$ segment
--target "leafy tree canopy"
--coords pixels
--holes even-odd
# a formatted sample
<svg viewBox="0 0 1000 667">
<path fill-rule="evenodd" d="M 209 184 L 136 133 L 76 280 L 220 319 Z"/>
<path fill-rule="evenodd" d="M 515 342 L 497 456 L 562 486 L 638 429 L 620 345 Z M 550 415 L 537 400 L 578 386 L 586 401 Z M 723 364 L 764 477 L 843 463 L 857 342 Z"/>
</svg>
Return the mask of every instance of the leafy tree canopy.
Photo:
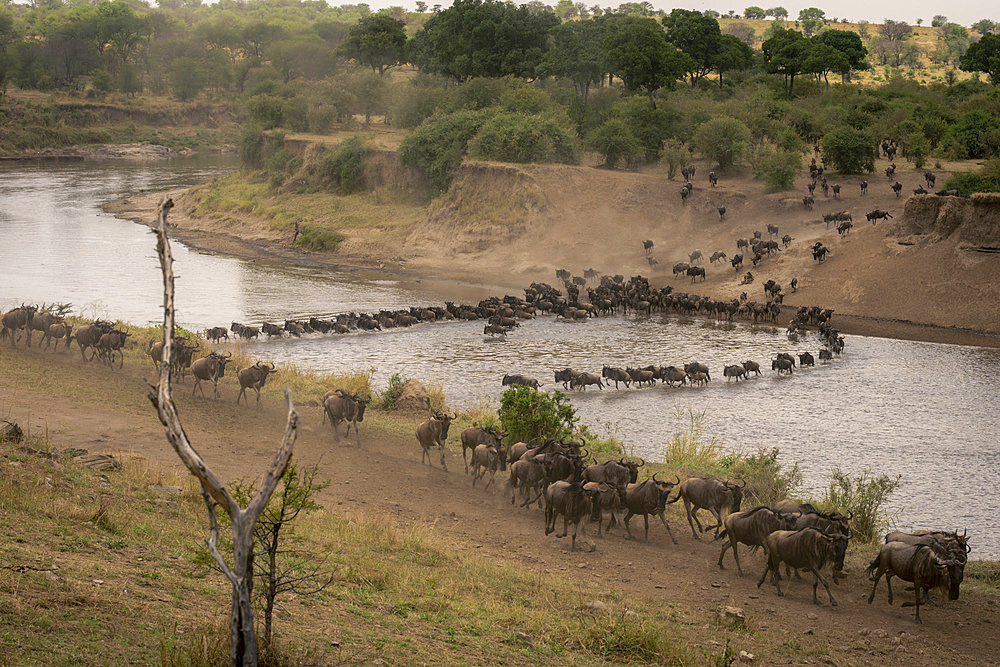
<svg viewBox="0 0 1000 667">
<path fill-rule="evenodd" d="M 669 86 L 693 69 L 691 58 L 668 42 L 661 27 L 655 20 L 640 17 L 615 15 L 604 19 L 605 31 L 603 46 L 606 53 L 608 69 L 623 80 L 628 90 L 645 92 L 654 108 L 653 93 L 660 88 Z"/>
<path fill-rule="evenodd" d="M 679 49 L 691 59 L 687 71 L 692 83 L 696 84 L 702 77 L 713 69 L 720 46 L 721 32 L 718 22 L 715 18 L 694 10 L 675 9 L 661 21 L 666 28 L 667 40 Z"/>
<path fill-rule="evenodd" d="M 361 19 L 358 23 L 351 27 L 338 50 L 343 55 L 371 68 L 381 75 L 388 69 L 403 63 L 406 38 L 405 25 L 403 21 L 396 19 L 385 13 L 378 13 Z"/>
<path fill-rule="evenodd" d="M 960 68 L 965 71 L 976 71 L 985 72 L 989 74 L 994 83 L 1000 83 L 1000 36 L 992 34 L 985 34 L 981 40 L 971 45 L 960 60 Z"/>
<path fill-rule="evenodd" d="M 751 6 L 744 9 L 744 18 L 749 19 L 763 19 L 766 17 L 766 13 L 764 9 L 758 6 Z"/>
</svg>

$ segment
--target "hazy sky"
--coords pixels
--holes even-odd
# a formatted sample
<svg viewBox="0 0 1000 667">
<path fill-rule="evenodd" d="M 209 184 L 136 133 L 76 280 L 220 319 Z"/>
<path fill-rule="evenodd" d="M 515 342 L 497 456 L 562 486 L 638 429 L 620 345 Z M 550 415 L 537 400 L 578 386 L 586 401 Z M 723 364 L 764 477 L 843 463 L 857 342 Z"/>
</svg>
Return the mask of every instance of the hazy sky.
<svg viewBox="0 0 1000 667">
<path fill-rule="evenodd" d="M 756 0 L 694 0 L 681 4 L 650 0 L 655 7 L 668 11 L 676 6 L 691 9 L 712 9 L 725 13 L 731 9 L 741 14 L 745 7 L 755 5 L 765 8 L 781 6 L 789 11 L 790 18 L 795 18 L 800 10 L 807 7 L 817 7 L 825 11 L 828 17 L 846 18 L 851 21 L 862 19 L 875 23 L 880 23 L 887 18 L 915 24 L 917 18 L 924 18 L 924 25 L 929 25 L 933 15 L 943 14 L 951 21 L 967 26 L 983 18 L 1000 21 L 1000 2 L 984 0 L 964 0 L 956 5 L 940 0 L 882 0 L 876 3 L 869 0 L 847 0 L 804 2 L 782 2 L 778 0 L 763 2 Z M 397 4 L 412 10 L 415 5 L 413 0 L 368 0 L 368 4 L 375 10 Z M 599 4 L 603 7 L 615 7 L 626 0 L 582 0 L 589 5 Z M 427 0 L 428 6 L 432 7 L 439 2 L 444 7 L 450 6 L 450 0 Z M 333 5 L 343 4 L 349 0 L 326 0 Z M 543 0 L 546 4 L 555 5 L 558 0 Z M 356 2 L 363 0 L 350 0 Z"/>
</svg>

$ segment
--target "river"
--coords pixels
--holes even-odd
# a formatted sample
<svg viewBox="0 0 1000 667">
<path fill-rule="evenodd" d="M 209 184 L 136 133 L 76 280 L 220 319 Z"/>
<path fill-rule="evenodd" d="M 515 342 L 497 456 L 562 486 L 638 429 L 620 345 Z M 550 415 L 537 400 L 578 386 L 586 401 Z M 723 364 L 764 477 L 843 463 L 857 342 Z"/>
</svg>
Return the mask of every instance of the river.
<svg viewBox="0 0 1000 667">
<path fill-rule="evenodd" d="M 988 521 L 1000 507 L 993 485 L 1000 470 L 1000 349 L 849 336 L 843 357 L 778 379 L 765 364 L 776 351 L 818 351 L 814 336 L 793 340 L 772 327 L 722 326 L 700 320 L 655 315 L 651 317 L 609 317 L 576 324 L 545 317 L 525 323 L 506 340 L 490 340 L 482 335 L 482 323 L 434 323 L 385 332 L 264 341 L 254 344 L 255 356 L 323 371 L 375 368 L 375 385 L 383 386 L 393 371 L 443 386 L 453 406 L 496 400 L 505 371 L 535 375 L 550 388 L 553 369 L 567 367 L 598 372 L 602 365 L 678 364 L 698 359 L 711 365 L 714 380 L 706 387 L 574 391 L 571 398 L 583 421 L 603 433 L 617 434 L 637 455 L 660 459 L 664 442 L 694 413 L 704 413 L 702 429 L 728 449 L 750 452 L 778 447 L 783 463 L 799 462 L 807 489 L 820 493 L 834 468 L 903 476 L 893 504 L 901 527 L 969 528 L 977 559 L 1000 557 L 1000 538 Z M 159 322 L 160 276 L 150 229 L 102 213 L 102 202 L 147 191 L 195 184 L 234 167 L 232 158 L 177 159 L 166 163 L 0 163 L 0 308 L 24 302 L 71 302 L 76 312 L 142 323 Z M 402 279 L 370 272 L 271 264 L 197 252 L 175 244 L 179 322 L 191 328 L 301 317 L 480 298 L 487 290 L 474 286 Z M 767 368 L 762 377 L 737 385 L 724 382 L 721 365 L 753 358 Z"/>
</svg>

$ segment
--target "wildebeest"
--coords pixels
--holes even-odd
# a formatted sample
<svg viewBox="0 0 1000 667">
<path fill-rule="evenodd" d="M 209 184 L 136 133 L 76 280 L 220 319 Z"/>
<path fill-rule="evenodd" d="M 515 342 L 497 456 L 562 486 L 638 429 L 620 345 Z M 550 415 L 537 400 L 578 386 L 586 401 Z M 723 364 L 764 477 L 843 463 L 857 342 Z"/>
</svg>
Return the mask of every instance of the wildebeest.
<svg viewBox="0 0 1000 667">
<path fill-rule="evenodd" d="M 835 198 L 840 198 L 840 194 L 841 188 L 840 184 L 833 184 L 831 187 Z"/>
<path fill-rule="evenodd" d="M 866 571 L 873 580 L 873 589 L 868 599 L 869 605 L 873 601 L 879 579 L 885 574 L 888 593 L 888 601 L 891 606 L 893 599 L 890 577 L 895 576 L 914 584 L 915 602 L 902 605 L 916 607 L 915 620 L 922 625 L 919 610 L 922 598 L 930 589 L 939 587 L 948 589 L 949 600 L 959 599 L 960 583 L 958 575 L 959 562 L 955 559 L 942 558 L 928 545 L 912 545 L 901 542 L 888 542 L 882 547 L 878 556 L 871 562 Z"/>
<path fill-rule="evenodd" d="M 602 391 L 604 386 L 600 377 L 595 374 L 587 373 L 579 373 L 571 379 L 569 385 L 570 389 L 575 388 L 585 391 L 587 385 L 597 385 Z"/>
<path fill-rule="evenodd" d="M 724 569 L 723 559 L 727 549 L 732 548 L 739 576 L 743 576 L 738 553 L 738 544 L 742 543 L 752 548 L 764 546 L 767 536 L 777 530 L 788 530 L 793 529 L 795 518 L 782 512 L 778 512 L 764 506 L 759 506 L 751 510 L 732 513 L 728 515 L 724 521 L 724 529 L 719 535 L 719 539 L 728 539 L 723 545 L 718 562 L 720 569 Z"/>
<path fill-rule="evenodd" d="M 935 186 L 936 178 L 935 174 L 931 172 L 925 172 L 924 176 L 926 184 L 929 188 L 933 188 Z"/>
<path fill-rule="evenodd" d="M 716 187 L 718 180 L 717 175 L 715 171 L 709 171 L 708 178 L 710 182 L 712 187 Z"/>
<path fill-rule="evenodd" d="M 690 253 L 689 254 L 689 263 L 693 264 L 703 259 L 703 253 L 697 249 Z"/>
<path fill-rule="evenodd" d="M 752 373 L 752 372 L 759 376 L 761 375 L 759 363 L 751 360 L 742 361 L 742 365 L 745 370 L 747 374 Z"/>
<path fill-rule="evenodd" d="M 808 209 L 812 209 L 814 205 L 814 197 L 810 195 L 802 197 L 803 206 Z"/>
<path fill-rule="evenodd" d="M 440 462 L 443 470 L 447 470 L 444 456 L 445 452 L 444 444 L 448 436 L 448 431 L 451 423 L 458 415 L 450 416 L 445 413 L 435 413 L 431 418 L 421 423 L 416 430 L 416 437 L 422 448 L 421 464 L 426 458 L 428 465 L 431 465 L 430 448 L 435 447 L 440 448 Z"/>
<path fill-rule="evenodd" d="M 739 271 L 742 266 L 743 260 L 743 254 L 739 253 L 741 254 L 736 254 L 731 258 L 730 262 L 735 271 Z"/>
<path fill-rule="evenodd" d="M 472 458 L 472 476 L 473 478 L 472 485 L 475 486 L 477 481 L 483 477 L 488 471 L 490 478 L 485 488 L 488 489 L 494 483 L 496 470 L 505 468 L 505 453 L 496 445 L 480 444 L 474 447 Z"/>
<path fill-rule="evenodd" d="M 266 334 L 269 339 L 275 336 L 280 337 L 284 334 L 284 329 L 280 326 L 265 321 L 261 326 L 262 333 Z M 297 327 L 290 329 L 290 333 L 296 336 L 301 335 L 300 327 Z"/>
<path fill-rule="evenodd" d="M 837 229 L 838 235 L 844 234 L 848 234 L 853 226 L 853 224 L 849 221 L 845 221 L 838 224 Z"/>
<path fill-rule="evenodd" d="M 716 208 L 718 212 L 720 217 L 720 220 L 725 218 L 725 215 L 728 209 L 724 206 L 720 206 Z"/>
<path fill-rule="evenodd" d="M 863 180 L 859 183 L 860 187 L 860 191 L 862 195 L 867 194 L 868 182 L 867 180 Z"/>
<path fill-rule="evenodd" d="M 686 187 L 682 187 L 680 191 L 680 195 L 682 200 L 682 204 L 686 204 L 687 199 L 690 194 L 690 190 Z"/>
<path fill-rule="evenodd" d="M 710 381 L 710 372 L 708 366 L 699 362 L 692 362 L 684 365 L 684 371 L 690 375 L 697 372 L 705 373 L 707 379 Z"/>
<path fill-rule="evenodd" d="M 626 388 L 630 386 L 632 379 L 630 375 L 623 369 L 615 367 L 604 366 L 602 369 L 602 377 L 615 382 L 616 389 L 619 389 L 619 382 L 625 383 Z"/>
<path fill-rule="evenodd" d="M 901 196 L 902 184 L 897 181 L 891 186 L 891 188 L 898 199 Z"/>
<path fill-rule="evenodd" d="M 61 338 L 65 340 L 64 348 L 68 350 L 72 337 L 72 326 L 64 322 L 57 322 L 50 325 L 42 339 L 45 345 L 46 350 L 52 340 L 56 340 L 54 349 L 58 351 L 58 342 Z"/>
<path fill-rule="evenodd" d="M 808 366 L 815 366 L 815 360 L 812 354 L 808 352 L 798 353 L 799 360 L 799 364 L 801 367 Z"/>
<path fill-rule="evenodd" d="M 564 388 L 568 388 L 570 381 L 579 373 L 571 368 L 567 368 L 560 371 L 555 371 L 554 376 L 555 382 L 561 382 Z"/>
<path fill-rule="evenodd" d="M 127 339 L 132 334 L 124 330 L 117 329 L 114 329 L 101 335 L 96 344 L 91 359 L 97 356 L 106 361 L 113 367 L 113 361 L 117 353 L 119 359 L 119 368 L 123 367 L 123 359 L 124 355 L 123 350 Z"/>
<path fill-rule="evenodd" d="M 832 351 L 826 348 L 819 349 L 819 357 L 820 361 L 831 361 L 833 357 Z"/>
<path fill-rule="evenodd" d="M 525 386 L 537 390 L 541 385 L 537 380 L 537 379 L 518 374 L 505 374 L 502 380 L 502 386 Z"/>
<path fill-rule="evenodd" d="M 776 224 L 767 223 L 767 230 L 770 237 L 776 236 L 779 232 L 779 228 Z"/>
<path fill-rule="evenodd" d="M 710 263 L 715 263 L 716 261 L 723 260 L 727 259 L 727 254 L 721 251 L 715 251 L 710 257 Z"/>
<path fill-rule="evenodd" d="M 745 379 L 747 371 L 742 365 L 736 364 L 734 365 L 726 365 L 724 368 L 724 377 L 731 379 L 734 379 L 738 382 L 741 378 Z"/>
<path fill-rule="evenodd" d="M 837 606 L 826 580 L 819 571 L 828 563 L 833 562 L 838 543 L 846 541 L 846 537 L 838 534 L 828 535 L 813 527 L 807 527 L 796 531 L 781 530 L 770 533 L 765 540 L 765 547 L 768 557 L 767 565 L 758 583 L 759 588 L 769 572 L 779 596 L 784 596 L 779 583 L 779 567 L 782 562 L 795 569 L 807 569 L 814 574 L 813 598 L 814 604 L 820 604 L 817 594 L 818 583 L 822 582 L 828 594 L 831 606 Z"/>
<path fill-rule="evenodd" d="M 500 335 L 506 338 L 507 332 L 508 332 L 507 328 L 502 325 L 498 324 L 486 324 L 482 333 L 492 335 L 490 336 Z"/>
<path fill-rule="evenodd" d="M 205 330 L 205 336 L 214 343 L 218 343 L 224 337 L 228 343 L 229 338 L 228 333 L 230 332 L 224 327 L 213 327 Z"/>
<path fill-rule="evenodd" d="M 522 506 L 529 506 L 541 496 L 546 480 L 544 457 L 513 460 L 511 464 L 507 487 L 511 492 L 511 505 L 515 503 L 515 490 L 520 489 L 522 500 Z"/>
<path fill-rule="evenodd" d="M 772 360 L 772 370 L 777 371 L 779 375 L 784 372 L 791 374 L 793 373 L 794 362 L 784 358 L 778 357 Z"/>
<path fill-rule="evenodd" d="M 893 218 L 893 217 L 889 212 L 883 211 L 879 209 L 876 209 L 866 214 L 866 219 L 874 225 L 875 225 L 878 220 L 883 220 Z"/>
<path fill-rule="evenodd" d="M 648 254 L 653 250 L 654 244 L 652 240 L 645 240 L 643 243 L 643 247 L 647 255 Z"/>
<path fill-rule="evenodd" d="M 22 306 L 11 310 L 4 314 L 0 323 L 2 323 L 2 331 L 0 331 L 0 339 L 6 336 L 10 336 L 11 346 L 16 347 L 16 341 L 19 330 L 25 330 L 27 334 L 27 347 L 30 347 L 30 328 L 33 317 L 37 310 L 37 306 L 29 306 L 22 304 Z"/>
<path fill-rule="evenodd" d="M 785 234 L 782 238 L 782 243 L 786 248 L 789 247 L 794 238 L 789 235 L 790 234 Z"/>
<path fill-rule="evenodd" d="M 676 263 L 672 269 L 673 275 L 682 274 L 686 273 L 687 269 L 691 266 L 687 263 L 682 263 Z"/>
<path fill-rule="evenodd" d="M 502 448 L 502 440 L 507 434 L 492 428 L 473 427 L 469 427 L 460 434 L 462 445 L 463 460 L 466 474 L 469 472 L 469 465 L 467 459 L 467 450 L 474 450 L 480 445 L 486 445 L 495 449 L 499 452 Z M 506 464 L 505 461 L 500 467 L 501 470 L 505 470 Z"/>
<path fill-rule="evenodd" d="M 923 195 L 928 194 L 928 191 L 921 186 L 917 186 L 919 187 L 913 189 L 913 194 L 916 195 Z"/>
<path fill-rule="evenodd" d="M 658 480 L 656 473 L 653 478 L 640 483 L 629 484 L 626 490 L 626 497 L 625 501 L 627 509 L 624 522 L 628 538 L 634 539 L 630 531 L 629 522 L 633 516 L 642 515 L 644 520 L 644 541 L 648 542 L 648 515 L 658 516 L 665 527 L 670 538 L 674 544 L 678 543 L 671 530 L 669 524 L 664 517 L 665 505 L 669 502 L 673 502 L 667 500 L 670 492 L 679 481 L 679 476 L 674 483 Z"/>
<path fill-rule="evenodd" d="M 938 196 L 958 196 L 958 189 L 945 189 L 934 193 Z"/>
<path fill-rule="evenodd" d="M 698 535 L 693 525 L 697 524 L 702 533 L 714 527 L 717 536 L 723 521 L 723 512 L 729 513 L 740 511 L 745 483 L 738 485 L 729 480 L 725 481 L 710 477 L 690 477 L 680 484 L 678 495 L 670 503 L 683 499 L 688 521 L 694 536 L 698 540 Z M 718 522 L 713 526 L 702 526 L 697 516 L 698 509 L 707 509 Z"/>
<path fill-rule="evenodd" d="M 595 489 L 585 489 L 583 484 L 577 480 L 570 482 L 560 480 L 552 483 L 545 489 L 546 510 L 546 520 L 545 535 L 551 534 L 555 529 L 556 515 L 563 515 L 564 528 L 562 534 L 556 534 L 557 538 L 565 537 L 568 532 L 568 525 L 573 523 L 574 531 L 572 536 L 571 551 L 576 551 L 576 538 L 580 522 L 587 518 L 591 521 L 601 521 L 601 508 L 597 498 L 599 492 Z"/>
<path fill-rule="evenodd" d="M 828 254 L 830 254 L 830 250 L 820 242 L 816 242 L 812 248 L 812 252 L 814 261 L 818 261 L 821 263 L 823 262 Z"/>
<path fill-rule="evenodd" d="M 218 387 L 218 380 L 223 377 L 225 365 L 230 361 L 233 353 L 229 353 L 225 356 L 215 352 L 212 353 L 193 362 L 191 366 L 192 373 L 195 379 L 194 385 L 192 391 L 192 396 L 194 396 L 196 390 L 201 390 L 203 398 L 205 397 L 203 388 L 200 386 L 202 381 L 211 382 L 213 385 L 215 398 L 220 398 L 220 393 Z"/>
<path fill-rule="evenodd" d="M 706 278 L 706 272 L 705 268 L 701 267 L 688 267 L 686 274 L 692 278 L 691 283 L 695 283 L 698 276 L 700 276 L 704 282 Z"/>
<path fill-rule="evenodd" d="M 237 406 L 241 397 L 244 398 L 244 402 L 248 405 L 248 399 L 246 399 L 246 390 L 250 388 L 255 390 L 257 407 L 260 408 L 260 392 L 265 383 L 267 378 L 270 373 L 275 373 L 276 369 L 274 364 L 266 364 L 260 360 L 251 367 L 238 371 L 237 377 L 241 387 L 237 399 Z"/>
<path fill-rule="evenodd" d="M 685 371 L 674 366 L 669 366 L 661 371 L 661 379 L 672 386 L 676 383 L 677 385 L 686 384 L 688 376 Z"/>
<path fill-rule="evenodd" d="M 340 440 L 338 426 L 341 421 L 346 422 L 345 438 L 349 434 L 352 423 L 355 429 L 357 446 L 360 447 L 360 438 L 358 423 L 363 421 L 365 409 L 372 399 L 364 399 L 356 394 L 351 394 L 342 389 L 338 389 L 327 393 L 323 398 L 324 419 L 329 418 L 336 442 Z"/>
</svg>

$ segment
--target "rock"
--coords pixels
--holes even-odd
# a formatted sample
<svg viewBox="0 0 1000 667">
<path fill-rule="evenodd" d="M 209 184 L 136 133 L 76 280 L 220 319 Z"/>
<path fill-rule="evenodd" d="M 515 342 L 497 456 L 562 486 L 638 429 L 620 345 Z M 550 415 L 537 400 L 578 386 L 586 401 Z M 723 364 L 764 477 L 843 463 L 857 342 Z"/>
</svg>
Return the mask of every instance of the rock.
<svg viewBox="0 0 1000 667">
<path fill-rule="evenodd" d="M 59 579 L 55 572 L 50 570 L 46 570 L 40 573 L 43 579 L 52 582 L 58 581 Z"/>
<path fill-rule="evenodd" d="M 881 629 L 878 629 L 874 631 L 875 636 L 881 638 L 886 638 L 887 634 L 885 630 Z"/>
<path fill-rule="evenodd" d="M 163 507 L 169 509 L 179 509 L 179 504 L 175 501 L 163 499 L 156 499 L 155 505 L 159 507 Z"/>
<path fill-rule="evenodd" d="M 755 661 L 755 655 L 751 653 L 746 652 L 745 650 L 741 650 L 738 655 L 739 662 L 752 663 Z"/>
<path fill-rule="evenodd" d="M 864 629 L 859 630 L 859 635 L 864 637 L 869 635 L 871 634 L 871 630 L 867 628 L 862 628 Z"/>
<path fill-rule="evenodd" d="M 624 620 L 635 621 L 639 621 L 639 614 L 632 610 L 627 610 L 623 613 L 622 617 Z"/>
<path fill-rule="evenodd" d="M 807 619 L 810 620 L 818 620 L 819 616 L 815 613 L 808 613 L 807 615 Z"/>
<path fill-rule="evenodd" d="M 585 608 L 590 610 L 597 611 L 607 611 L 609 608 L 607 604 L 599 600 L 592 600 L 585 605 Z"/>
<path fill-rule="evenodd" d="M 532 638 L 528 635 L 522 632 L 516 632 L 515 637 L 520 641 L 530 646 L 533 646 L 533 642 Z"/>
<path fill-rule="evenodd" d="M 178 486 L 154 485 L 148 485 L 147 489 L 158 495 L 164 496 L 175 495 L 179 495 L 183 493 L 183 489 Z"/>
<path fill-rule="evenodd" d="M 417 380 L 411 379 L 404 382 L 399 388 L 399 393 L 394 405 L 394 409 L 406 411 L 426 411 L 430 409 L 430 399 L 423 384 Z"/>
<path fill-rule="evenodd" d="M 80 456 L 84 456 L 89 454 L 88 450 L 80 448 L 69 448 L 61 451 L 61 455 L 65 457 L 71 458 L 75 458 Z"/>
<path fill-rule="evenodd" d="M 801 634 L 806 635 L 814 635 L 814 630 L 812 629 L 808 629 Z"/>
<path fill-rule="evenodd" d="M 821 661 L 824 664 L 831 665 L 834 667 L 839 667 L 839 663 L 835 659 L 830 656 L 822 656 Z"/>
<path fill-rule="evenodd" d="M 104 581 L 100 579 L 92 579 L 93 583 L 97 585 L 101 585 L 104 584 Z"/>
<path fill-rule="evenodd" d="M 711 587 L 716 588 L 721 588 L 722 586 L 722 584 L 718 582 L 712 582 L 711 585 Z"/>
<path fill-rule="evenodd" d="M 717 614 L 721 622 L 726 623 L 730 623 L 737 626 L 742 626 L 745 622 L 745 613 L 743 609 L 739 607 L 728 606 L 720 605 L 717 609 Z"/>
<path fill-rule="evenodd" d="M 78 462 L 100 472 L 115 472 L 121 470 L 121 464 L 119 460 L 112 455 L 104 454 L 88 454 L 77 458 Z"/>
</svg>

